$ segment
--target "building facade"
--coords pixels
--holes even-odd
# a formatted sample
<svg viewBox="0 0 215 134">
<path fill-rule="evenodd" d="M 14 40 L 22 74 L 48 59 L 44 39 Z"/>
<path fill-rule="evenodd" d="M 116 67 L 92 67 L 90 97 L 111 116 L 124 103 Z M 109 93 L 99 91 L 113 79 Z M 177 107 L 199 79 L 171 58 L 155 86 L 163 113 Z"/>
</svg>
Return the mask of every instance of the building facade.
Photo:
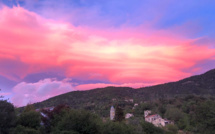
<svg viewBox="0 0 215 134">
<path fill-rule="evenodd" d="M 166 119 L 164 119 L 159 115 L 157 114 L 151 115 L 150 116 L 151 112 L 150 110 L 146 110 L 145 112 L 144 110 L 145 121 L 151 123 L 157 127 L 163 127 L 169 124 L 175 124 L 171 121 Z"/>
<path fill-rule="evenodd" d="M 114 120 L 115 114 L 115 109 L 112 105 L 110 111 L 110 120 Z"/>
</svg>

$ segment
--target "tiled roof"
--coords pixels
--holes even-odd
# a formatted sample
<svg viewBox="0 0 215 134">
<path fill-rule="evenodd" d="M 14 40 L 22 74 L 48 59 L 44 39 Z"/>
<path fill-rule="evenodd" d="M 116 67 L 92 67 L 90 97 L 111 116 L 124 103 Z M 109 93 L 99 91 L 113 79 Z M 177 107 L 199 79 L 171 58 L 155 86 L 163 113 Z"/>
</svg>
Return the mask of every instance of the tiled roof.
<svg viewBox="0 0 215 134">
<path fill-rule="evenodd" d="M 157 115 L 159 114 L 155 114 L 153 115 L 149 115 L 144 118 L 147 118 L 152 117 Z"/>
</svg>

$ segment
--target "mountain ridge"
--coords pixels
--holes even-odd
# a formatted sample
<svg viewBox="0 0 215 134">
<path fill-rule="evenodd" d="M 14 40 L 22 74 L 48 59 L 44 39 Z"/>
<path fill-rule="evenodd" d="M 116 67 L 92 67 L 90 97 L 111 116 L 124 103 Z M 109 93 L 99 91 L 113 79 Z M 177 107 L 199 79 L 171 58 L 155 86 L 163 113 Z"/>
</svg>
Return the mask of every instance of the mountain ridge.
<svg viewBox="0 0 215 134">
<path fill-rule="evenodd" d="M 111 86 L 103 88 L 98 88 L 90 90 L 84 91 L 74 91 L 63 94 L 53 97 L 41 102 L 36 103 L 33 105 L 37 108 L 55 106 L 59 104 L 66 104 L 75 109 L 82 109 L 91 110 L 98 113 L 97 111 L 100 110 L 103 116 L 107 116 L 110 106 L 117 103 L 121 103 L 128 108 L 132 108 L 134 103 L 140 103 L 146 101 L 150 101 L 158 99 L 167 98 L 172 98 L 176 96 L 183 97 L 188 95 L 211 96 L 215 95 L 215 68 L 202 74 L 193 76 L 174 82 L 165 83 L 152 86 L 139 88 L 135 89 L 130 87 L 113 87 Z M 133 102 L 125 101 L 129 99 L 133 99 Z"/>
</svg>

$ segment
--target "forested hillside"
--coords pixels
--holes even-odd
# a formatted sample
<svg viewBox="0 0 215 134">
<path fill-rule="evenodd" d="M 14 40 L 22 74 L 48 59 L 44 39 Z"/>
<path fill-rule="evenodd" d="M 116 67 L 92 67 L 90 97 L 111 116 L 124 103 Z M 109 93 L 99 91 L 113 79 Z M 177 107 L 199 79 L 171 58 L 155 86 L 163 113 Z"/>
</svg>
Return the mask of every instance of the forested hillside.
<svg viewBox="0 0 215 134">
<path fill-rule="evenodd" d="M 81 133 L 106 134 L 117 134 L 121 133 L 128 134 L 140 134 L 144 133 L 149 134 L 174 134 L 178 133 L 183 134 L 214 134 L 215 132 L 214 124 L 215 116 L 214 112 L 215 110 L 215 99 L 214 95 L 215 91 L 215 70 L 212 70 L 201 75 L 194 76 L 175 82 L 137 89 L 133 89 L 128 87 L 108 87 L 85 91 L 76 91 L 60 95 L 49 99 L 45 101 L 28 106 L 24 108 L 19 108 L 15 110 L 11 104 L 6 101 L 0 101 L 1 106 L 0 116 L 2 119 L 2 123 L 0 123 L 2 129 L 0 131 L 14 133 L 23 132 L 19 134 L 28 132 L 35 133 L 68 133 L 77 134 Z M 153 114 L 159 114 L 162 118 L 170 120 L 174 122 L 174 125 L 170 124 L 164 127 L 159 128 L 150 123 L 144 121 L 144 110 L 151 110 Z M 114 121 L 110 121 L 109 116 L 111 106 L 122 109 L 119 115 L 117 113 Z M 34 108 L 42 110 L 47 116 L 41 116 Z M 129 119 L 125 119 L 126 112 L 135 115 Z M 46 110 L 47 107 L 51 107 L 55 107 L 53 111 Z M 5 111 L 9 111 L 10 115 L 6 115 Z M 4 122 L 8 122 L 6 126 Z M 43 125 L 39 124 L 43 121 Z"/>
<path fill-rule="evenodd" d="M 37 108 L 49 107 L 58 105 L 59 104 L 66 104 L 75 109 L 83 109 L 92 111 L 100 115 L 105 117 L 109 116 L 109 110 L 111 105 L 118 104 L 122 105 L 124 109 L 129 111 L 133 106 L 136 103 L 151 101 L 165 98 L 166 99 L 170 99 L 176 97 L 185 97 L 188 95 L 195 95 L 207 97 L 214 96 L 215 92 L 215 70 L 211 70 L 203 74 L 190 77 L 176 82 L 172 82 L 158 85 L 149 87 L 145 87 L 137 89 L 126 87 L 111 87 L 101 88 L 85 91 L 75 91 L 60 95 L 49 99 L 42 102 L 36 103 L 33 105 Z M 131 99 L 134 101 L 129 101 Z"/>
</svg>

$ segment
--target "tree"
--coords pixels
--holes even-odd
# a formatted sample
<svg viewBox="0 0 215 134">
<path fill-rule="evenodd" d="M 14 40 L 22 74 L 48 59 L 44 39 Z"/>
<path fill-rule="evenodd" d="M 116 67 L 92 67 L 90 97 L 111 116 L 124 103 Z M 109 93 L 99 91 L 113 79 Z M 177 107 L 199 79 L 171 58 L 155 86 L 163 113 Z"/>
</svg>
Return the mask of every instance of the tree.
<svg viewBox="0 0 215 134">
<path fill-rule="evenodd" d="M 122 108 L 118 106 L 116 106 L 115 114 L 114 121 L 116 121 L 120 122 L 124 120 L 125 118 L 124 113 Z"/>
<path fill-rule="evenodd" d="M 27 107 L 26 105 L 23 112 L 25 113 L 26 112 L 35 111 L 35 109 L 33 105 L 32 104 L 28 104 Z"/>
<path fill-rule="evenodd" d="M 25 127 L 20 125 L 19 125 L 10 133 L 15 134 L 40 134 L 39 131 L 32 128 Z"/>
<path fill-rule="evenodd" d="M 211 133 L 215 133 L 215 126 L 214 128 L 215 124 L 215 102 L 213 101 L 207 101 L 199 105 L 196 109 L 196 116 L 195 120 L 197 124 L 197 127 L 199 132 L 207 134 Z"/>
<path fill-rule="evenodd" d="M 144 115 L 144 111 L 147 110 L 154 108 L 153 107 L 153 105 L 149 103 L 142 103 L 136 107 L 135 108 L 134 112 L 135 116 L 143 116 Z"/>
<path fill-rule="evenodd" d="M 34 105 L 28 104 L 23 111 L 18 117 L 17 121 L 17 125 L 11 132 L 11 133 L 16 134 L 39 134 L 40 132 L 41 124 L 40 126 L 41 120 L 41 116 L 39 112 L 36 112 L 35 108 L 32 106 Z"/>
<path fill-rule="evenodd" d="M 173 121 L 177 122 L 184 117 L 184 113 L 180 110 L 177 108 L 168 108 L 165 114 L 165 118 L 166 117 L 171 120 L 175 120 Z"/>
<path fill-rule="evenodd" d="M 51 128 L 55 127 L 58 123 L 58 122 L 62 120 L 63 117 L 70 109 L 68 105 L 61 104 L 57 106 L 52 110 L 48 109 L 42 109 L 41 112 L 44 116 L 43 115 L 41 119 L 47 133 L 50 133 L 51 129 Z"/>
<path fill-rule="evenodd" d="M 164 105 L 159 105 L 158 110 L 162 117 L 165 113 L 166 111 L 166 106 Z"/>
<path fill-rule="evenodd" d="M 81 134 L 75 131 L 71 130 L 72 131 L 56 131 L 52 133 L 54 134 Z"/>
<path fill-rule="evenodd" d="M 164 134 L 164 130 L 163 130 L 160 128 L 156 127 L 152 124 L 144 121 L 144 122 L 141 123 L 144 134 Z"/>
<path fill-rule="evenodd" d="M 34 129 L 38 129 L 40 126 L 41 118 L 40 113 L 39 113 L 35 111 L 30 111 L 28 112 L 24 112 L 19 116 L 18 120 L 18 124 L 22 126 Z"/>
<path fill-rule="evenodd" d="M 134 130 L 131 126 L 124 124 L 126 123 L 120 122 L 114 122 L 110 121 L 106 123 L 105 122 L 103 129 L 103 134 L 135 134 Z"/>
<path fill-rule="evenodd" d="M 169 124 L 165 127 L 169 130 L 168 131 L 174 134 L 177 134 L 178 130 L 178 127 L 175 125 Z"/>
<path fill-rule="evenodd" d="M 187 114 L 183 114 L 185 115 L 177 122 L 177 124 L 179 128 L 179 129 L 184 130 L 189 130 L 190 128 L 190 120 Z"/>
<path fill-rule="evenodd" d="M 16 118 L 14 106 L 6 100 L 0 100 L 0 133 L 7 134 L 8 134 L 10 129 L 13 127 L 14 127 Z"/>
<path fill-rule="evenodd" d="M 73 132 L 77 132 L 83 134 L 101 134 L 101 126 L 102 122 L 100 118 L 99 117 L 95 115 L 85 111 L 71 110 L 72 111 L 68 111 L 66 115 L 65 114 L 60 122 L 59 122 L 54 131 L 57 132 L 67 131 L 68 132 L 72 131 Z"/>
</svg>

